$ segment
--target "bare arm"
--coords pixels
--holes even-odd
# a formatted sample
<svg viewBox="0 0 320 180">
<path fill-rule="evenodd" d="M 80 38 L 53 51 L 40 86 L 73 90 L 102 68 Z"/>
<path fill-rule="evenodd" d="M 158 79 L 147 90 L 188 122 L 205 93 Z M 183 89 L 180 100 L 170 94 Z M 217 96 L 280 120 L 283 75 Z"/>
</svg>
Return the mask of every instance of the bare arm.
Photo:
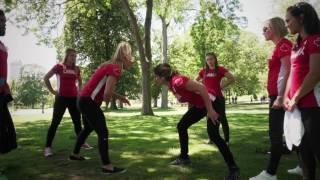
<svg viewBox="0 0 320 180">
<path fill-rule="evenodd" d="M 292 110 L 302 97 L 303 97 L 307 94 L 312 90 L 313 90 L 315 86 L 320 80 L 320 53 L 314 53 L 316 54 L 311 54 L 310 57 L 309 68 L 310 68 L 308 73 L 305 78 L 302 84 L 298 89 L 291 99 L 291 103 L 289 105 L 288 109 L 291 110 Z"/>
<path fill-rule="evenodd" d="M 57 91 L 53 90 L 52 86 L 49 79 L 54 75 L 54 72 L 50 71 L 44 76 L 44 82 L 49 91 L 53 94 L 56 95 L 58 94 Z"/>
<path fill-rule="evenodd" d="M 79 94 L 82 89 L 82 80 L 81 76 L 79 76 L 78 81 L 78 90 Z"/>
<path fill-rule="evenodd" d="M 283 104 L 283 98 L 285 94 L 286 88 L 288 86 L 286 86 L 290 72 L 290 56 L 286 56 L 280 59 L 281 62 L 281 66 L 282 64 L 284 68 L 284 77 L 283 81 L 284 85 L 283 87 L 280 87 L 277 98 L 274 102 L 272 106 L 272 108 L 277 109 L 281 108 Z"/>
<path fill-rule="evenodd" d="M 113 95 L 114 89 L 115 91 L 117 79 L 113 76 L 108 76 L 106 81 L 105 88 L 104 92 L 103 99 L 106 103 L 107 108 L 108 106 L 108 105 Z"/>
<path fill-rule="evenodd" d="M 214 124 L 218 123 L 218 115 L 214 109 L 213 110 L 212 104 L 207 91 L 205 87 L 201 84 L 195 81 L 191 80 L 189 80 L 186 84 L 186 88 L 187 90 L 192 92 L 197 93 L 201 96 L 204 101 L 206 109 L 207 109 L 208 116 L 212 121 Z"/>
<path fill-rule="evenodd" d="M 223 89 L 230 85 L 231 84 L 235 82 L 235 78 L 234 75 L 229 72 L 227 72 L 223 75 L 227 78 L 227 82 L 226 80 L 225 82 L 221 84 L 221 89 Z"/>
<path fill-rule="evenodd" d="M 131 105 L 128 99 L 124 96 L 118 94 L 114 92 L 113 93 L 113 97 L 119 100 L 124 103 L 125 103 L 129 105 Z"/>
<path fill-rule="evenodd" d="M 201 82 L 204 80 L 199 76 L 197 76 L 196 81 Z"/>
</svg>

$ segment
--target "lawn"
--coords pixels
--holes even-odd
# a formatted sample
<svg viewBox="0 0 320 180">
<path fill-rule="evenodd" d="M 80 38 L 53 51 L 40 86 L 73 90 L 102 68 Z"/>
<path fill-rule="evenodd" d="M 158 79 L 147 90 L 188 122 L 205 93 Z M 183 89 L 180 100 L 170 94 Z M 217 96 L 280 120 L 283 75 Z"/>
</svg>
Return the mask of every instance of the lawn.
<svg viewBox="0 0 320 180">
<path fill-rule="evenodd" d="M 0 155 L 0 170 L 9 180 L 42 179 L 68 179 L 72 180 L 93 179 L 206 179 L 221 180 L 227 172 L 227 168 L 220 154 L 215 146 L 206 144 L 207 140 L 206 123 L 204 119 L 190 128 L 189 133 L 189 146 L 192 165 L 181 167 L 170 166 L 167 164 L 179 154 L 178 135 L 176 131 L 176 124 L 186 107 L 166 110 L 155 109 L 156 116 L 139 116 L 139 109 L 126 109 L 119 111 L 106 113 L 110 139 L 109 138 L 111 159 L 114 164 L 128 169 L 126 173 L 108 176 L 101 173 L 100 168 L 100 160 L 97 147 L 97 137 L 93 132 L 86 141 L 95 147 L 90 150 L 82 150 L 81 154 L 91 159 L 81 162 L 68 161 L 68 155 L 72 151 L 75 139 L 71 120 L 67 115 L 63 120 L 57 132 L 53 145 L 55 155 L 49 158 L 43 158 L 43 150 L 47 129 L 50 122 L 51 115 L 17 115 L 13 117 L 15 122 L 19 148 L 5 155 Z M 228 106 L 228 116 L 231 132 L 231 149 L 241 170 L 241 179 L 245 180 L 249 177 L 255 175 L 265 168 L 269 156 L 255 151 L 267 150 L 269 146 L 267 127 L 267 104 L 259 105 L 236 105 Z M 278 180 L 298 180 L 299 176 L 288 175 L 285 170 L 296 166 L 297 160 L 295 153 L 283 156 L 278 172 Z"/>
</svg>

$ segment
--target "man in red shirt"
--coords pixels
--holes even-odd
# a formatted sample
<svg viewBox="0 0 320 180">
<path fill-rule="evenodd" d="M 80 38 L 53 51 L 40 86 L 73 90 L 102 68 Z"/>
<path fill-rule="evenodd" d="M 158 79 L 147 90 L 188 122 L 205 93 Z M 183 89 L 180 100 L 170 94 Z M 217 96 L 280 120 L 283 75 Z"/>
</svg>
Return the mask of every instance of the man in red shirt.
<svg viewBox="0 0 320 180">
<path fill-rule="evenodd" d="M 1 41 L 0 42 L 0 153 L 6 153 L 17 147 L 15 130 L 14 127 L 10 113 L 8 109 L 8 103 L 13 100 L 11 95 L 7 81 L 7 58 L 8 56 L 7 49 Z M 0 36 L 4 36 L 6 31 L 6 18 L 4 13 L 1 9 L 0 12 Z"/>
</svg>

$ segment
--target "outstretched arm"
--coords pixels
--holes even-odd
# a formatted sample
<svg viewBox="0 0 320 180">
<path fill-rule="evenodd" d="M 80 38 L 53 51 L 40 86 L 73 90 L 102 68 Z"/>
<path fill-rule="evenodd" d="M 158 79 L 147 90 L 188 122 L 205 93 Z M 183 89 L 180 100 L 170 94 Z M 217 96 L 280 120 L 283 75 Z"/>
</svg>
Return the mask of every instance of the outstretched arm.
<svg viewBox="0 0 320 180">
<path fill-rule="evenodd" d="M 206 109 L 207 109 L 208 116 L 212 121 L 214 124 L 219 123 L 218 118 L 219 115 L 216 112 L 213 108 L 212 105 L 211 101 L 209 97 L 209 95 L 206 89 L 202 84 L 197 82 L 193 80 L 189 80 L 186 84 L 186 88 L 187 90 L 192 92 L 197 93 L 201 96 L 204 101 Z"/>
</svg>

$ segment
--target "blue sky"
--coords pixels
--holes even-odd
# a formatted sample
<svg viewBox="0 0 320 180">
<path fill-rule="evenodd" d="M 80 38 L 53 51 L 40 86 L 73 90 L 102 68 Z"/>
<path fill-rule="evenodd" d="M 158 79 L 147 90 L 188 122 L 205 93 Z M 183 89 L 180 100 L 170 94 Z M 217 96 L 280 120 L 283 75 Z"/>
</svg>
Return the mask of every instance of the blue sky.
<svg viewBox="0 0 320 180">
<path fill-rule="evenodd" d="M 36 64 L 40 65 L 44 67 L 46 71 L 48 70 L 57 62 L 56 57 L 56 52 L 54 48 L 50 48 L 43 46 L 37 46 L 37 40 L 33 34 L 29 34 L 25 36 L 22 36 L 23 32 L 22 30 L 18 29 L 12 24 L 9 21 L 7 24 L 7 33 L 5 37 L 1 37 L 0 40 L 8 47 L 9 55 L 8 62 L 17 61 L 21 60 L 23 64 Z M 240 0 L 243 6 L 243 12 L 239 14 L 248 18 L 248 26 L 245 30 L 251 31 L 257 34 L 257 35 L 261 35 L 261 29 L 263 21 L 269 18 L 272 9 L 271 4 L 272 0 Z"/>
</svg>

